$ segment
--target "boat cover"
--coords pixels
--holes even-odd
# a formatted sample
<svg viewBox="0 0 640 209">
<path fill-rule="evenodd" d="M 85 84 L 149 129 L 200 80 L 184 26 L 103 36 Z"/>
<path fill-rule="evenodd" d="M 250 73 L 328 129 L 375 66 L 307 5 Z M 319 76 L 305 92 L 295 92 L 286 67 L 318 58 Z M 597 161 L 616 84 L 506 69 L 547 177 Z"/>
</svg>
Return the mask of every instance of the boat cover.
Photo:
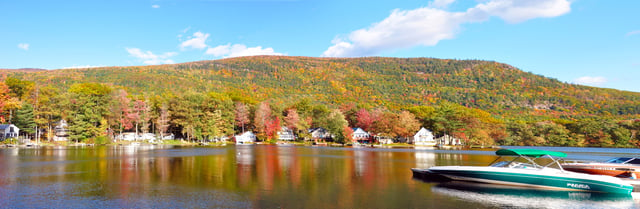
<svg viewBox="0 0 640 209">
<path fill-rule="evenodd" d="M 536 158 L 547 155 L 551 156 L 560 157 L 566 157 L 567 155 L 566 153 L 560 152 L 542 150 L 532 149 L 501 149 L 496 151 L 496 155 L 503 156 L 524 156 Z"/>
</svg>

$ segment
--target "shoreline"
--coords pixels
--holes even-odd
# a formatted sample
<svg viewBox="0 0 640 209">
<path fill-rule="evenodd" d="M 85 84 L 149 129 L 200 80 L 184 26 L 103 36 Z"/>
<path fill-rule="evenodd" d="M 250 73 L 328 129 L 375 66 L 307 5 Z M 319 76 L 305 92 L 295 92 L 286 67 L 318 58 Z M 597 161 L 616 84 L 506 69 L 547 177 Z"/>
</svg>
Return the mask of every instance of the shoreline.
<svg viewBox="0 0 640 209">
<path fill-rule="evenodd" d="M 65 142 L 61 143 L 52 143 L 48 142 L 39 144 L 32 143 L 22 144 L 0 144 L 0 149 L 5 148 L 27 148 L 50 147 L 86 147 L 109 146 L 191 146 L 214 147 L 233 145 L 238 145 L 234 142 L 189 142 L 178 140 L 157 143 L 153 143 L 141 141 L 124 141 L 105 144 L 77 143 L 69 143 Z M 287 142 L 279 141 L 275 143 L 259 142 L 243 145 L 265 145 L 288 146 L 313 146 L 342 147 L 365 148 L 387 148 L 400 149 L 404 148 L 409 149 L 423 149 L 444 148 L 448 149 L 465 147 L 458 145 L 434 146 L 426 145 L 417 145 L 404 143 L 384 144 L 344 144 L 325 142 L 321 143 L 299 142 Z M 490 146 L 478 147 L 472 146 L 471 148 L 499 148 L 496 146 Z"/>
</svg>

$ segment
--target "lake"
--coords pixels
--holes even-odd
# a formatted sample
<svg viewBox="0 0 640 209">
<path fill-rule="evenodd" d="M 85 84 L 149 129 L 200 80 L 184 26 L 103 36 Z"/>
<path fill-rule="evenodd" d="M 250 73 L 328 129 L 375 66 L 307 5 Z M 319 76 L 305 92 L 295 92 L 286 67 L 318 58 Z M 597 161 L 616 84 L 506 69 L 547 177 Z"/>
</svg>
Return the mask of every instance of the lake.
<svg viewBox="0 0 640 209">
<path fill-rule="evenodd" d="M 589 193 L 575 192 L 554 192 L 495 187 L 481 184 L 435 183 L 413 178 L 410 168 L 425 168 L 437 165 L 486 165 L 495 160 L 494 149 L 481 149 L 463 150 L 459 149 L 411 148 L 394 149 L 259 145 L 229 145 L 220 147 L 126 146 L 14 148 L 0 149 L 0 208 L 636 208 L 640 207 L 640 202 L 631 197 L 612 197 Z M 569 159 L 584 160 L 605 160 L 614 156 L 637 156 L 640 149 L 575 148 L 539 147 L 543 149 L 567 152 Z"/>
</svg>

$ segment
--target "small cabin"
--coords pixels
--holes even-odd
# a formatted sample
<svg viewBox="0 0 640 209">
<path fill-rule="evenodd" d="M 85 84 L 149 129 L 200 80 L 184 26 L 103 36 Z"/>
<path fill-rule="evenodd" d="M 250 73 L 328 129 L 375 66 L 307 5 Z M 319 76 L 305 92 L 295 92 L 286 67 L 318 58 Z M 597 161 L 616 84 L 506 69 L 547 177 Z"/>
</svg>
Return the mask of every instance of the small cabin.
<svg viewBox="0 0 640 209">
<path fill-rule="evenodd" d="M 319 140 L 323 141 L 331 139 L 332 137 L 331 133 L 327 132 L 329 131 L 321 127 L 319 127 L 317 128 L 309 129 L 309 133 L 311 134 L 311 138 L 314 140 Z"/>
<path fill-rule="evenodd" d="M 462 145 L 462 140 L 459 139 L 449 135 L 445 135 L 441 137 L 436 139 L 437 143 L 437 144 L 442 145 Z"/>
<path fill-rule="evenodd" d="M 381 144 L 390 144 L 394 143 L 394 139 L 392 137 L 380 135 L 377 135 L 373 137 L 375 140 L 377 142 Z"/>
<path fill-rule="evenodd" d="M 12 124 L 0 124 L 0 133 L 2 133 L 2 135 L 0 137 L 0 141 L 3 141 L 10 138 L 17 138 L 19 135 L 19 128 Z"/>
<path fill-rule="evenodd" d="M 370 142 L 372 137 L 371 136 L 369 133 L 360 128 L 355 128 L 351 129 L 353 130 L 352 138 L 357 141 L 360 142 Z"/>
<path fill-rule="evenodd" d="M 421 145 L 432 146 L 436 145 L 436 141 L 432 132 L 429 130 L 423 127 L 414 135 L 413 139 L 413 143 L 416 145 Z"/>
<path fill-rule="evenodd" d="M 63 119 L 58 122 L 58 126 L 57 124 L 54 129 L 55 134 L 53 138 L 54 141 L 68 141 L 69 133 L 68 125 L 66 121 Z"/>
<path fill-rule="evenodd" d="M 283 126 L 282 126 L 280 130 L 280 131 L 277 132 L 279 139 L 280 140 L 287 141 L 291 141 L 295 140 L 295 136 L 293 131 L 287 127 Z"/>
<path fill-rule="evenodd" d="M 134 141 L 138 139 L 139 139 L 139 135 L 138 137 L 135 132 L 124 132 L 124 133 L 116 135 L 115 138 L 117 140 L 130 141 Z"/>
<path fill-rule="evenodd" d="M 234 136 L 237 145 L 238 144 L 244 144 L 255 143 L 256 139 L 255 133 L 254 135 L 253 132 L 249 131 L 245 132 L 243 134 Z"/>
</svg>

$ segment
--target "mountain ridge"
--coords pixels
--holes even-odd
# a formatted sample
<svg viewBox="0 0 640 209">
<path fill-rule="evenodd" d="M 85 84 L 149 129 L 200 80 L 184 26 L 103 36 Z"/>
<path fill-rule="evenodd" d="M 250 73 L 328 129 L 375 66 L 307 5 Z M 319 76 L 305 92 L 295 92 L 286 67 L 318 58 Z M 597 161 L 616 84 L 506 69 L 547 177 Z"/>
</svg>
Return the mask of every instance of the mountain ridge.
<svg viewBox="0 0 640 209">
<path fill-rule="evenodd" d="M 498 115 L 525 115 L 562 118 L 597 116 L 630 116 L 640 114 L 640 93 L 622 90 L 592 87 L 569 83 L 524 71 L 510 65 L 493 61 L 425 58 L 395 58 L 385 57 L 329 58 L 280 56 L 252 56 L 148 66 L 137 66 L 105 67 L 35 71 L 5 71 L 7 76 L 13 76 L 45 85 L 50 84 L 64 89 L 74 83 L 91 82 L 102 83 L 124 88 L 135 94 L 156 95 L 166 92 L 180 93 L 187 91 L 210 92 L 223 92 L 260 101 L 269 99 L 284 100 L 300 97 L 306 97 L 329 104 L 359 103 L 366 107 L 384 106 L 390 109 L 405 109 L 412 106 L 434 104 L 444 100 L 469 107 L 482 109 Z"/>
</svg>

